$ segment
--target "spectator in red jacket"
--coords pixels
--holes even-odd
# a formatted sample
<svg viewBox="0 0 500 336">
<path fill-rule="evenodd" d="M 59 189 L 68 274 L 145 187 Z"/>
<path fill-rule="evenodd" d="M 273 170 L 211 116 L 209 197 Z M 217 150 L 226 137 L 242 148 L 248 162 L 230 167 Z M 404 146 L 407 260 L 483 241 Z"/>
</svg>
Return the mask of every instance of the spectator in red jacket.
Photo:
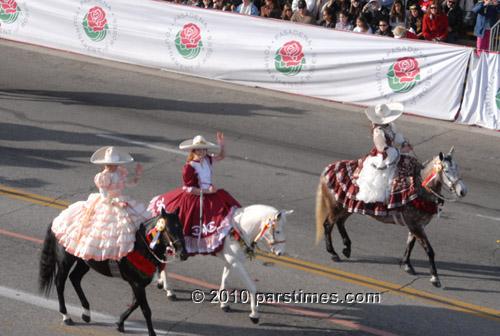
<svg viewBox="0 0 500 336">
<path fill-rule="evenodd" d="M 449 27 L 447 15 L 444 13 L 442 5 L 439 0 L 434 0 L 428 8 L 430 8 L 424 16 L 422 32 L 423 30 L 423 35 L 426 40 L 440 42 L 445 40 L 448 34 L 448 27 Z"/>
</svg>

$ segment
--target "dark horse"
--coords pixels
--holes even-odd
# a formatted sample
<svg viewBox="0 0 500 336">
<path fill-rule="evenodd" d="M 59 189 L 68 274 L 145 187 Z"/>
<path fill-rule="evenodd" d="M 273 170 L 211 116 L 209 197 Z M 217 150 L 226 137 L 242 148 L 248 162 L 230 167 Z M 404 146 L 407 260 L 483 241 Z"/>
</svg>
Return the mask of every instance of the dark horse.
<svg viewBox="0 0 500 336">
<path fill-rule="evenodd" d="M 410 256 L 416 240 L 420 243 L 428 255 L 431 275 L 431 283 L 437 287 L 441 287 L 434 260 L 434 252 L 424 231 L 424 227 L 432 220 L 435 211 L 425 211 L 429 208 L 437 210 L 437 204 L 444 200 L 441 191 L 443 184 L 456 197 L 450 201 L 455 201 L 465 196 L 468 191 L 460 178 L 458 167 L 452 158 L 453 152 L 453 147 L 445 157 L 442 153 L 425 163 L 420 168 L 415 177 L 415 182 L 418 196 L 417 203 L 412 202 L 405 205 L 400 216 L 380 216 L 368 215 L 374 219 L 384 223 L 388 223 L 406 225 L 409 231 L 407 246 L 402 263 L 405 270 L 412 275 L 416 274 L 410 262 Z M 316 239 L 318 243 L 323 232 L 326 240 L 326 250 L 332 254 L 333 261 L 341 261 L 333 247 L 331 236 L 332 227 L 336 224 L 344 244 L 343 254 L 349 259 L 351 252 L 351 242 L 344 226 L 346 220 L 351 214 L 336 198 L 333 191 L 327 184 L 327 179 L 322 176 L 317 190 L 316 207 Z M 421 182 L 431 175 L 436 175 L 424 188 Z M 437 171 L 435 167 L 441 167 Z M 335 179 L 334 183 L 338 183 Z"/>
<path fill-rule="evenodd" d="M 59 311 L 63 316 L 63 320 L 66 325 L 75 324 L 67 314 L 67 310 L 65 305 L 64 292 L 65 285 L 68 275 L 81 302 L 83 309 L 82 319 L 86 322 L 90 322 L 90 311 L 89 305 L 81 286 L 81 280 L 90 268 L 105 276 L 111 277 L 115 276 L 120 277 L 129 283 L 133 292 L 133 301 L 129 308 L 122 313 L 116 325 L 117 331 L 124 332 L 124 322 L 135 309 L 140 306 L 147 323 L 149 336 L 155 335 L 151 319 L 151 310 L 147 301 L 145 288 L 152 280 L 155 273 L 162 269 L 163 259 L 167 247 L 171 247 L 175 252 L 176 256 L 185 261 L 188 256 L 185 245 L 182 227 L 179 220 L 177 211 L 173 213 L 168 213 L 164 211 L 158 216 L 150 219 L 141 224 L 136 234 L 136 239 L 133 251 L 119 261 L 102 261 L 84 260 L 66 252 L 64 247 L 59 244 L 49 224 L 46 235 L 40 260 L 39 281 L 39 290 L 48 296 L 55 280 L 59 303 Z M 148 234 L 155 226 L 158 230 L 160 235 L 153 249 L 149 248 Z M 76 261 L 76 265 L 70 275 L 71 268 Z M 162 232 L 162 221 L 165 225 Z"/>
</svg>

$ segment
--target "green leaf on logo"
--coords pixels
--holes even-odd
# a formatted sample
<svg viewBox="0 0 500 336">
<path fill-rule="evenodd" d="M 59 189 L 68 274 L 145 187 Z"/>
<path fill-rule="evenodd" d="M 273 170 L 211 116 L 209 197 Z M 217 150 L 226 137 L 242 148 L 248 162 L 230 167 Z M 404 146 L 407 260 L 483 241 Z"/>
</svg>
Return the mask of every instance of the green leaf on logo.
<svg viewBox="0 0 500 336">
<path fill-rule="evenodd" d="M 7 14 L 4 10 L 0 8 L 0 19 L 3 23 L 7 24 L 11 24 L 15 22 L 18 18 L 20 14 L 21 10 L 22 9 L 18 6 L 17 5 L 17 10 L 16 12 L 11 14 Z"/>
<path fill-rule="evenodd" d="M 94 31 L 94 29 L 88 25 L 87 14 L 84 19 L 82 25 L 86 34 L 91 40 L 95 42 L 99 42 L 103 40 L 106 36 L 109 28 L 108 24 L 106 23 L 103 30 L 101 31 Z"/>
<path fill-rule="evenodd" d="M 276 70 L 282 73 L 283 73 L 283 75 L 291 77 L 297 75 L 301 71 L 303 66 L 306 62 L 306 58 L 302 58 L 301 63 L 295 66 L 291 66 L 287 67 L 285 62 L 282 59 L 281 52 L 281 48 L 279 48 L 276 53 L 275 56 L 275 66 Z"/>
<path fill-rule="evenodd" d="M 496 97 L 495 95 L 496 101 L 496 105 L 499 110 L 500 110 L 500 88 L 497 92 Z"/>
<path fill-rule="evenodd" d="M 392 65 L 389 69 L 387 75 L 389 87 L 396 93 L 406 93 L 410 91 L 415 87 L 417 79 L 418 80 L 420 80 L 420 74 L 418 74 L 412 82 L 410 82 L 400 83 L 399 79 L 395 76 L 395 73 L 393 69 L 394 65 Z"/>
<path fill-rule="evenodd" d="M 179 31 L 176 36 L 175 42 L 176 48 L 179 53 L 183 58 L 188 59 L 193 59 L 197 57 L 200 54 L 203 44 L 201 40 L 198 43 L 198 47 L 189 49 L 188 50 L 185 46 L 181 41 L 181 36 L 180 38 L 181 31 Z"/>
</svg>

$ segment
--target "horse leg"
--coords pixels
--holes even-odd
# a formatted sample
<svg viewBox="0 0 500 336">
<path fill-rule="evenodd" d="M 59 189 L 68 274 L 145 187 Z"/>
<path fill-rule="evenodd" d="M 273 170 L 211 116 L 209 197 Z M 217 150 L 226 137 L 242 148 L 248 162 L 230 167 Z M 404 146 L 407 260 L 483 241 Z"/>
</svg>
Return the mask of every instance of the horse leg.
<svg viewBox="0 0 500 336">
<path fill-rule="evenodd" d="M 221 300 L 220 296 L 220 292 L 221 293 L 226 290 L 226 282 L 228 278 L 231 271 L 231 265 L 227 263 L 226 264 L 223 270 L 221 284 L 218 292 L 217 293 L 217 297 L 220 304 L 221 309 L 225 312 L 229 312 L 230 311 L 230 307 L 227 300 Z"/>
<path fill-rule="evenodd" d="M 85 295 L 81 286 L 81 281 L 85 274 L 89 271 L 89 267 L 86 263 L 81 260 L 78 260 L 76 266 L 69 276 L 72 284 L 80 300 L 83 309 L 82 318 L 85 322 L 89 323 L 91 319 L 90 318 L 90 308 L 89 303 Z"/>
<path fill-rule="evenodd" d="M 412 275 L 416 275 L 416 273 L 412 265 L 411 266 L 410 258 L 416 239 L 414 235 L 410 231 L 408 234 L 406 250 L 402 261 L 403 269 L 408 273 Z"/>
<path fill-rule="evenodd" d="M 168 300 L 171 301 L 177 301 L 177 298 L 175 293 L 173 289 L 169 283 L 167 279 L 168 279 L 166 270 L 164 270 L 160 272 L 160 276 L 157 283 L 158 288 L 166 291 L 166 295 Z"/>
<path fill-rule="evenodd" d="M 156 334 L 153 327 L 151 317 L 152 315 L 151 310 L 147 301 L 145 287 L 140 286 L 137 284 L 135 284 L 134 294 L 136 299 L 138 302 L 145 319 L 146 319 L 146 323 L 148 328 L 148 335 L 151 336 L 156 336 Z"/>
<path fill-rule="evenodd" d="M 331 255 L 332 253 L 332 260 L 336 262 L 340 262 L 340 259 L 338 255 L 335 251 L 333 245 L 331 234 L 332 228 L 333 230 L 334 223 L 330 224 L 328 219 L 326 219 L 323 224 L 326 245 L 326 249 Z"/>
<path fill-rule="evenodd" d="M 65 252 L 61 253 L 63 260 L 59 264 L 57 270 L 55 282 L 56 289 L 58 297 L 59 305 L 59 310 L 63 317 L 63 323 L 67 325 L 74 325 L 74 323 L 70 316 L 67 314 L 67 310 L 65 304 L 64 292 L 65 288 L 65 283 L 67 279 L 69 271 L 77 258 Z"/>
<path fill-rule="evenodd" d="M 350 258 L 351 252 L 351 241 L 348 235 L 344 225 L 346 220 L 349 216 L 350 215 L 343 215 L 345 216 L 340 216 L 338 220 L 337 219 L 337 224 L 338 230 L 342 238 L 344 246 L 343 253 L 345 257 Z"/>
<path fill-rule="evenodd" d="M 438 277 L 437 270 L 435 264 L 435 259 L 434 261 L 435 255 L 433 249 L 431 246 L 429 241 L 423 229 L 421 229 L 419 233 L 414 233 L 415 237 L 427 253 L 429 260 L 429 264 L 431 276 L 430 282 L 437 288 L 441 287 L 441 285 L 440 281 Z"/>
<path fill-rule="evenodd" d="M 241 278 L 246 285 L 247 288 L 250 293 L 250 299 L 251 311 L 250 318 L 253 323 L 256 324 L 259 322 L 258 303 L 256 305 L 256 286 L 252 280 L 251 280 L 243 266 L 243 264 L 241 261 L 237 261 L 231 265 L 236 270 L 237 270 Z"/>
<path fill-rule="evenodd" d="M 116 329 L 120 332 L 125 332 L 124 325 L 125 320 L 126 320 L 133 311 L 139 307 L 139 304 L 136 298 L 135 293 L 133 296 L 133 300 L 130 306 L 126 311 L 121 314 L 119 320 L 116 324 Z"/>
</svg>

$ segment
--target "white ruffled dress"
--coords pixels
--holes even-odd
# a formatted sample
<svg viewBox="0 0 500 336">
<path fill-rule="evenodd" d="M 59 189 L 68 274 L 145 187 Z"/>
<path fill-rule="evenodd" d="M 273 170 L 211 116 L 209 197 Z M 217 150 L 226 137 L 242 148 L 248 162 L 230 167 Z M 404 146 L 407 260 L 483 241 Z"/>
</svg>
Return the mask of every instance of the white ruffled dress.
<svg viewBox="0 0 500 336">
<path fill-rule="evenodd" d="M 99 261 L 110 259 L 119 260 L 133 250 L 135 241 L 135 235 L 141 223 L 152 216 L 146 209 L 144 205 L 121 194 L 123 187 L 134 184 L 126 180 L 127 170 L 119 167 L 113 174 L 106 170 L 96 175 L 94 181 L 100 192 L 91 194 L 86 201 L 80 201 L 73 204 L 61 212 L 59 216 L 54 219 L 52 226 L 52 230 L 59 241 L 65 248 L 67 252 L 85 260 L 93 259 Z"/>
</svg>

